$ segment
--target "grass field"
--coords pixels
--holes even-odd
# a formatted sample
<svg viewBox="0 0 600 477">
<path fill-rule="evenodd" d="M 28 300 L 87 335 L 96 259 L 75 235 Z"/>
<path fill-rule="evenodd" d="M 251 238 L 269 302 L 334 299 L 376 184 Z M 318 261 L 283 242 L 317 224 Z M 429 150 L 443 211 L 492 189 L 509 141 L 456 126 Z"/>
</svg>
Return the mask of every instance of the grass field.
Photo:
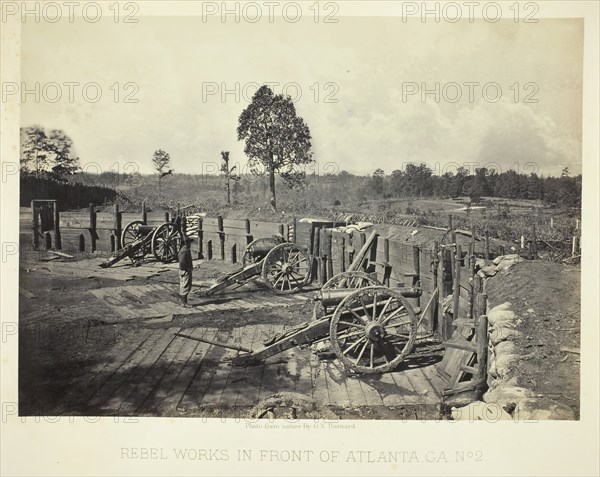
<svg viewBox="0 0 600 477">
<path fill-rule="evenodd" d="M 492 197 L 483 197 L 476 202 L 467 197 L 448 198 L 434 197 L 376 198 L 369 186 L 369 178 L 354 176 L 346 181 L 342 176 L 309 176 L 303 190 L 289 189 L 278 178 L 276 188 L 278 209 L 276 213 L 271 210 L 266 178 L 261 176 L 243 176 L 239 183 L 232 187 L 232 204 L 227 206 L 224 180 L 219 176 L 176 174 L 165 177 L 161 182 L 160 193 L 156 176 L 137 176 L 120 179 L 111 184 L 119 192 L 122 210 L 126 212 L 138 212 L 144 200 L 148 210 L 161 214 L 164 209 L 174 211 L 188 207 L 191 212 L 204 212 L 210 217 L 221 215 L 226 218 L 260 220 L 278 222 L 291 222 L 293 218 L 312 217 L 341 221 L 346 220 L 401 225 L 406 223 L 442 227 L 448 226 L 451 214 L 453 227 L 472 230 L 481 237 L 485 235 L 518 245 L 523 235 L 526 240 L 535 240 L 543 258 L 558 260 L 570 257 L 573 237 L 580 235 L 580 209 L 559 205 L 549 206 L 538 200 Z M 94 183 L 94 177 L 87 177 L 86 182 Z"/>
</svg>

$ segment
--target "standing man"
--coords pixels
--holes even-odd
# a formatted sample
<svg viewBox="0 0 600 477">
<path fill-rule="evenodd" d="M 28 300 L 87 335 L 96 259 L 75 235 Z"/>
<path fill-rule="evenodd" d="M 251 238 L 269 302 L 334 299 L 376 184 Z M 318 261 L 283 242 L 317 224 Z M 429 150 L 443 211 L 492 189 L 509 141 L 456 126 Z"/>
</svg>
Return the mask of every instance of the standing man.
<svg viewBox="0 0 600 477">
<path fill-rule="evenodd" d="M 178 254 L 179 267 L 180 285 L 179 298 L 183 307 L 189 307 L 188 302 L 188 294 L 190 293 L 192 285 L 192 277 L 193 265 L 191 251 L 191 243 L 193 239 L 187 235 L 183 235 L 182 244 Z"/>
</svg>

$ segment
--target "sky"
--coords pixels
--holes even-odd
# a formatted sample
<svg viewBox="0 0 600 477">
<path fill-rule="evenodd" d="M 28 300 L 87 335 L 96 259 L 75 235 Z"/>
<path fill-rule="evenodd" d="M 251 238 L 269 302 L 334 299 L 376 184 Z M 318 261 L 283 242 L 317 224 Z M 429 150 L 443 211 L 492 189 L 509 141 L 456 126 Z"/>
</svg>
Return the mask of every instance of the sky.
<svg viewBox="0 0 600 477">
<path fill-rule="evenodd" d="M 282 20 L 269 23 L 203 21 L 198 17 L 141 17 L 136 24 L 114 23 L 109 17 L 93 24 L 82 21 L 26 23 L 22 28 L 21 81 L 30 91 L 39 81 L 41 94 L 39 100 L 29 93 L 21 107 L 21 125 L 64 130 L 72 139 L 82 166 L 88 171 L 107 170 L 152 173 L 152 153 L 159 148 L 169 152 L 175 173 L 213 173 L 223 150 L 230 151 L 231 161 L 245 171 L 243 145 L 236 137 L 237 118 L 249 102 L 257 84 L 273 83 L 274 93 L 286 92 L 295 99 L 296 111 L 310 127 L 316 164 L 309 170 L 321 173 L 345 170 L 357 174 L 370 174 L 378 167 L 389 173 L 412 162 L 425 162 L 437 173 L 456 170 L 457 164 L 472 169 L 486 165 L 501 171 L 513 168 L 519 172 L 558 175 L 565 166 L 575 173 L 581 173 L 583 21 L 575 19 L 542 19 L 537 23 L 468 21 L 433 23 L 382 17 L 341 17 L 336 24 L 314 23 L 309 17 L 294 24 Z M 93 103 L 97 90 L 92 83 L 99 85 L 102 96 Z M 70 101 L 68 82 L 74 82 L 73 97 Z M 62 98 L 53 103 L 59 90 Z M 422 97 L 424 88 L 432 92 Z"/>
</svg>

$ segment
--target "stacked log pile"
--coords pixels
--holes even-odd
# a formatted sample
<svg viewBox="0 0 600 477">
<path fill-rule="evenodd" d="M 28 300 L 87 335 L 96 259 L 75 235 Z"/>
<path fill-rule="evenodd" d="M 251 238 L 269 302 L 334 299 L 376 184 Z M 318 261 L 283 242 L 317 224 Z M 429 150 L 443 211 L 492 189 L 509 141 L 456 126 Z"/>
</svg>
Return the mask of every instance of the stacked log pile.
<svg viewBox="0 0 600 477">
<path fill-rule="evenodd" d="M 185 232 L 187 236 L 193 236 L 197 235 L 199 228 L 200 230 L 202 219 L 207 215 L 204 213 L 198 213 L 190 215 L 185 217 L 185 223 L 186 225 Z"/>
</svg>

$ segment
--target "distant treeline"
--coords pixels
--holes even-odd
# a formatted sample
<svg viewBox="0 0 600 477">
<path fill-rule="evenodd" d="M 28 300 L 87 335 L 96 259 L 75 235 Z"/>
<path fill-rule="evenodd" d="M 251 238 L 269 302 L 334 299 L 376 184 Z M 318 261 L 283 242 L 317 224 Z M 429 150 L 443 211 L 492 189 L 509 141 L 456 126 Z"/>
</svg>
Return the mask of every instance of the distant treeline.
<svg viewBox="0 0 600 477">
<path fill-rule="evenodd" d="M 101 205 L 107 202 L 111 202 L 115 200 L 117 193 L 114 189 L 108 187 L 98 186 L 92 186 L 74 182 L 62 182 L 47 178 L 37 177 L 32 174 L 22 174 L 20 178 L 20 206 L 25 207 L 30 205 L 32 200 L 37 199 L 48 199 L 57 200 L 60 210 L 75 208 L 87 207 L 92 202 L 97 205 Z"/>
<path fill-rule="evenodd" d="M 572 177 L 566 167 L 560 177 L 543 177 L 534 173 L 524 174 L 511 170 L 501 173 L 484 168 L 475 169 L 475 174 L 469 174 L 465 168 L 459 168 L 457 173 L 446 173 L 442 175 L 433 175 L 432 170 L 424 164 L 408 165 L 404 171 L 395 170 L 388 176 L 380 169 L 376 170 L 371 178 L 371 188 L 373 193 L 382 197 L 452 197 L 467 196 L 472 198 L 491 197 L 518 199 L 540 200 L 549 205 L 558 204 L 574 207 L 581 207 L 582 179 L 581 175 Z"/>
<path fill-rule="evenodd" d="M 370 199 L 409 198 L 450 198 L 467 196 L 476 199 L 482 197 L 539 200 L 548 205 L 561 205 L 569 207 L 581 207 L 582 175 L 572 176 L 566 168 L 560 177 L 544 177 L 534 173 L 526 174 L 510 170 L 500 173 L 490 169 L 478 168 L 471 174 L 464 168 L 437 176 L 426 164 L 408 164 L 404 170 L 393 170 L 389 175 L 379 168 L 371 175 L 355 175 L 344 171 L 334 174 L 317 174 L 307 173 L 303 193 L 292 193 L 277 177 L 277 191 L 284 201 L 288 195 L 291 202 L 305 201 L 319 206 L 359 205 Z M 205 200 L 207 195 L 225 198 L 223 177 L 214 175 L 185 174 L 177 173 L 163 180 L 163 196 L 186 203 L 194 203 Z M 139 196 L 148 197 L 157 186 L 157 175 L 124 174 L 105 172 L 99 175 L 82 173 L 72 179 L 87 184 L 114 187 L 123 192 L 132 200 Z M 266 196 L 268 192 L 267 177 L 244 174 L 232 187 L 234 203 L 249 204 L 249 200 L 257 201 Z"/>
</svg>

